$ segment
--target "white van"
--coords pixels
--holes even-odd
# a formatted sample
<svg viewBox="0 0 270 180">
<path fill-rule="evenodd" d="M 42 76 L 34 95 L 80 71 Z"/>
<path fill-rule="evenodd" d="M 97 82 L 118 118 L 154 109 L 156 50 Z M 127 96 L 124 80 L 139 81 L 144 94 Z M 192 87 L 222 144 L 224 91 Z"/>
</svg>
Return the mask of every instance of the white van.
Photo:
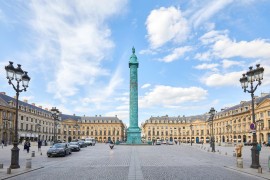
<svg viewBox="0 0 270 180">
<path fill-rule="evenodd" d="M 95 146 L 96 141 L 95 140 L 94 138 L 87 138 L 86 137 L 85 142 L 88 146 Z"/>
</svg>

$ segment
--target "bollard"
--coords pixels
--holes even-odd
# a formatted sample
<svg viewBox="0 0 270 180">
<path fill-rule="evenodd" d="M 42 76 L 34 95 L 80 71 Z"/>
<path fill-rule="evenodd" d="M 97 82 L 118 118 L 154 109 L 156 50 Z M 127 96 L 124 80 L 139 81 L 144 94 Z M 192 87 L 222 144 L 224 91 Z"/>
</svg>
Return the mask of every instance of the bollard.
<svg viewBox="0 0 270 180">
<path fill-rule="evenodd" d="M 243 158 L 239 157 L 237 159 L 237 167 L 239 168 L 243 168 Z"/>
<path fill-rule="evenodd" d="M 262 167 L 259 167 L 258 169 L 258 173 L 261 173 L 262 175 Z"/>
<path fill-rule="evenodd" d="M 26 160 L 26 168 L 31 168 L 31 158 L 27 159 Z"/>
<path fill-rule="evenodd" d="M 42 155 L 42 152 L 40 152 L 40 155 Z"/>
<path fill-rule="evenodd" d="M 268 168 L 270 172 L 270 156 L 268 156 Z"/>
<path fill-rule="evenodd" d="M 3 169 L 3 164 L 0 164 L 0 169 Z"/>
<path fill-rule="evenodd" d="M 35 157 L 35 151 L 32 151 L 31 157 Z"/>
<path fill-rule="evenodd" d="M 7 168 L 7 174 L 11 174 L 11 168 Z"/>
<path fill-rule="evenodd" d="M 227 152 L 225 152 L 225 155 L 227 155 Z"/>
</svg>

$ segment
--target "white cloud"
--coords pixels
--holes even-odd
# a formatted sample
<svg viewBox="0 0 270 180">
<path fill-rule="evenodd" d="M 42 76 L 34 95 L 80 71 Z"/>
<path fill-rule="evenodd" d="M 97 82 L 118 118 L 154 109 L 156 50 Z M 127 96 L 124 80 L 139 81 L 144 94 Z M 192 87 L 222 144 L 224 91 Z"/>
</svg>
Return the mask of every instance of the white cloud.
<svg viewBox="0 0 270 180">
<path fill-rule="evenodd" d="M 172 7 L 164 8 L 166 7 L 161 7 L 161 8 L 153 10 L 151 12 L 147 18 L 146 22 L 145 23 L 148 35 L 147 36 L 152 48 L 156 48 L 160 47 L 166 43 L 170 41 L 172 41 L 175 43 L 180 43 L 186 40 L 189 34 L 189 29 L 187 20 L 182 16 L 180 9 L 174 8 L 176 7 Z"/>
<path fill-rule="evenodd" d="M 75 95 L 82 86 L 87 87 L 94 83 L 97 77 L 107 75 L 110 73 L 100 65 L 101 63 L 106 57 L 115 44 L 110 40 L 111 33 L 106 24 L 107 19 L 122 12 L 127 2 L 126 0 L 114 0 L 109 2 L 101 1 L 97 2 L 91 1 L 72 1 L 68 2 L 62 1 L 53 2 L 47 1 L 43 3 L 39 1 L 32 1 L 30 5 L 30 9 L 34 18 L 29 22 L 35 33 L 33 33 L 36 44 L 35 52 L 39 60 L 43 61 L 46 66 L 44 67 L 50 67 L 51 73 L 49 78 L 54 79 L 48 85 L 48 91 L 55 94 L 56 98 L 62 99 L 66 97 Z M 110 87 L 115 88 L 115 83 L 111 81 L 109 85 Z M 106 89 L 109 95 L 111 90 Z"/>
<path fill-rule="evenodd" d="M 228 38 L 225 39 L 216 41 L 214 45 L 213 46 L 213 51 L 214 55 L 223 58 L 241 57 L 246 58 L 270 58 L 270 43 L 266 40 L 262 39 L 258 39 L 251 41 L 243 41 L 237 42 L 232 40 Z"/>
<path fill-rule="evenodd" d="M 206 22 L 217 13 L 223 9 L 231 3 L 234 1 L 232 0 L 217 0 L 213 1 L 209 1 L 209 3 L 204 4 L 204 6 L 200 9 L 195 12 L 190 19 L 192 23 L 193 23 L 195 28 L 202 24 Z"/>
<path fill-rule="evenodd" d="M 141 88 L 143 88 L 141 89 L 147 88 L 151 86 L 151 84 L 144 84 L 144 86 L 143 84 Z"/>
<path fill-rule="evenodd" d="M 128 120 L 129 118 L 129 112 L 130 111 L 126 110 L 119 111 L 121 110 L 117 111 L 112 111 L 105 114 L 105 116 L 113 116 L 117 115 L 117 117 L 121 120 Z"/>
<path fill-rule="evenodd" d="M 217 69 L 216 67 L 220 66 L 217 64 L 209 64 L 203 63 L 205 64 L 201 64 L 194 67 L 195 69 L 204 70 L 208 69 L 214 71 L 218 70 Z"/>
<path fill-rule="evenodd" d="M 139 98 L 139 107 L 141 108 L 145 108 L 155 106 L 173 106 L 186 102 L 195 102 L 200 101 L 205 99 L 207 95 L 207 90 L 205 90 L 199 87 L 192 87 L 186 88 L 167 86 L 161 85 L 157 85 L 156 87 L 149 92 L 144 95 L 144 96 Z"/>
<path fill-rule="evenodd" d="M 177 48 L 173 50 L 172 54 L 170 54 L 161 59 L 159 59 L 160 61 L 167 62 L 167 63 L 170 62 L 174 61 L 181 57 L 182 56 L 187 52 L 191 51 L 192 49 L 193 48 L 189 46 L 185 46 L 183 47 Z"/>
<path fill-rule="evenodd" d="M 210 52 L 207 52 L 203 53 L 197 53 L 194 58 L 199 60 L 202 61 L 210 61 L 211 53 Z"/>
<path fill-rule="evenodd" d="M 240 85 L 239 79 L 242 77 L 243 71 L 239 71 L 241 72 L 232 72 L 224 74 L 215 73 L 210 75 L 204 76 L 206 77 L 201 78 L 201 82 L 207 85 L 208 86 L 214 87 L 215 86 L 236 86 Z"/>
<path fill-rule="evenodd" d="M 229 67 L 236 66 L 243 66 L 244 65 L 244 61 L 235 61 L 227 60 L 223 60 L 222 63 L 224 65 L 222 65 L 224 69 L 231 68 Z"/>
<path fill-rule="evenodd" d="M 211 44 L 220 40 L 227 39 L 228 34 L 228 30 L 220 31 L 212 30 L 208 32 L 204 34 L 204 35 L 199 38 L 203 45 L 206 45 Z"/>
</svg>

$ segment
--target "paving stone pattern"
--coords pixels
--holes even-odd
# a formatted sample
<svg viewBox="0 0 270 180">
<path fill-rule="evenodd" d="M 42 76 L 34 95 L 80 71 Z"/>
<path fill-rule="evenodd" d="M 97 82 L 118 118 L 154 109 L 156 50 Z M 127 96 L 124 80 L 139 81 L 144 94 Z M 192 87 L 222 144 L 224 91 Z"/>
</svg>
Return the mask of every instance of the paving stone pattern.
<svg viewBox="0 0 270 180">
<path fill-rule="evenodd" d="M 189 144 L 173 145 L 147 146 L 128 146 L 120 145 L 111 150 L 108 144 L 96 144 L 96 146 L 84 148 L 79 152 L 74 152 L 70 155 L 65 157 L 48 158 L 44 152 L 50 147 L 43 147 L 43 156 L 36 153 L 36 157 L 32 158 L 32 164 L 33 168 L 40 167 L 45 167 L 40 169 L 13 177 L 8 179 L 19 180 L 49 180 L 75 179 L 112 180 L 140 180 L 144 179 L 149 180 L 176 180 L 180 179 L 189 180 L 198 179 L 217 180 L 221 179 L 236 180 L 240 179 L 250 180 L 263 179 L 256 174 L 248 174 L 225 167 L 236 167 L 236 159 L 231 155 L 234 148 L 222 147 L 216 147 L 221 153 L 217 153 L 206 152 L 210 145 L 204 145 L 207 149 L 201 148 L 201 145 L 194 144 L 191 148 Z M 4 162 L 4 167 L 9 166 L 10 160 L 10 147 L 0 151 L 0 162 Z M 23 151 L 20 151 L 20 160 L 21 170 L 23 173 L 25 166 L 25 159 L 31 155 Z M 244 166 L 247 167 L 251 164 L 247 158 L 250 157 L 250 147 L 244 147 L 244 156 Z M 261 155 L 262 163 L 267 163 L 268 156 L 270 149 L 264 149 Z M 0 179 L 7 176 L 0 169 Z M 270 172 L 265 172 L 265 175 L 270 178 Z M 228 155 L 224 154 L 226 150 Z"/>
</svg>

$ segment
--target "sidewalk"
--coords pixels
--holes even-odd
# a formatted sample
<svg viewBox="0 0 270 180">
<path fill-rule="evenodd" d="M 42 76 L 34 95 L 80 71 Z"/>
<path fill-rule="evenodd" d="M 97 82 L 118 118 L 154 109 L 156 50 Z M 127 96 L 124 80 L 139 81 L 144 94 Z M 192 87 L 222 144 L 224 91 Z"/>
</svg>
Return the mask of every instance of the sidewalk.
<svg viewBox="0 0 270 180">
<path fill-rule="evenodd" d="M 268 168 L 268 157 L 270 154 L 270 148 L 266 147 L 262 148 L 262 150 L 260 154 L 260 164 L 262 168 L 262 173 L 260 173 L 259 174 L 258 169 L 254 169 L 249 167 L 251 163 L 251 150 L 250 152 L 251 146 L 244 146 L 243 149 L 243 156 L 242 154 L 243 160 L 243 168 L 240 168 L 236 167 L 236 158 L 232 156 L 235 149 L 235 147 L 230 147 L 216 146 L 215 149 L 216 150 L 215 154 L 219 155 L 228 156 L 228 158 L 233 158 L 231 159 L 235 161 L 235 166 L 224 166 L 225 168 L 236 171 L 252 175 L 262 178 L 270 180 L 270 172 Z M 197 148 L 200 150 L 202 150 L 208 152 L 208 148 L 210 150 L 209 153 L 213 153 L 211 151 L 210 145 L 202 145 L 204 146 L 197 144 L 193 144 L 193 148 Z M 227 153 L 227 155 L 224 154 Z"/>
<path fill-rule="evenodd" d="M 8 178 L 33 171 L 44 167 L 44 163 L 48 162 L 47 161 L 47 158 L 46 153 L 49 146 L 42 146 L 41 150 L 42 154 L 42 156 L 40 152 L 38 152 L 38 147 L 33 143 L 30 149 L 30 151 L 28 154 L 24 149 L 23 151 L 23 146 L 21 145 L 18 146 L 20 150 L 19 153 L 19 162 L 20 168 L 16 169 L 11 169 L 11 174 L 7 174 L 7 168 L 9 168 L 11 159 L 11 150 L 13 146 L 14 145 L 9 145 L 4 147 L 3 150 L 1 147 L 0 150 L 0 163 L 3 164 L 3 169 L 0 169 L 0 180 Z M 29 158 L 31 159 L 32 168 L 26 168 L 26 159 L 30 159 Z M 32 151 L 35 151 L 35 157 L 31 157 L 32 153 Z"/>
</svg>

